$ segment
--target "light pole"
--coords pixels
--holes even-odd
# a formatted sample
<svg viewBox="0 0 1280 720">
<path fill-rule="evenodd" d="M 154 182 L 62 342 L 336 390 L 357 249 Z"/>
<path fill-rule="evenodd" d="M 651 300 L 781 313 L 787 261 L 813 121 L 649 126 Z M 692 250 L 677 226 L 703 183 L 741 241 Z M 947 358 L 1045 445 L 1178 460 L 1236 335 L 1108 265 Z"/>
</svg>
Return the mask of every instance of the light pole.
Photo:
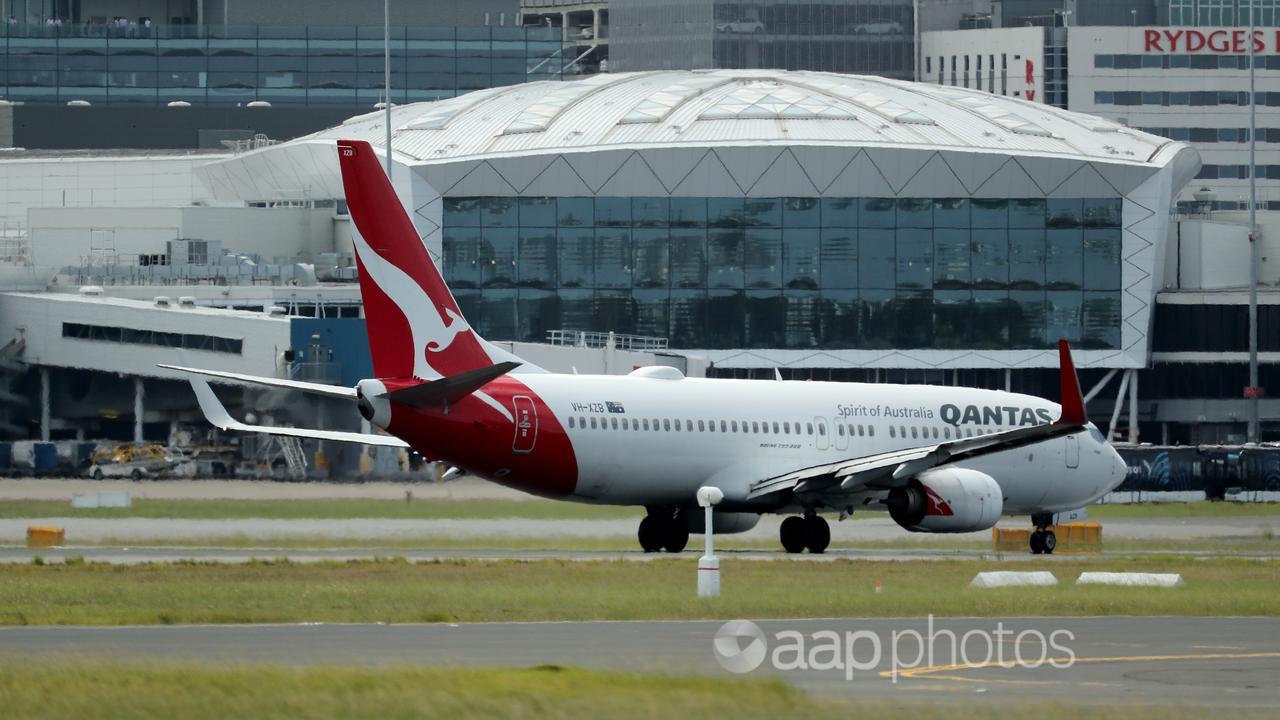
<svg viewBox="0 0 1280 720">
<path fill-rule="evenodd" d="M 392 175 L 392 138 L 391 115 L 391 99 L 390 95 L 391 87 L 390 42 L 389 0 L 384 0 L 384 102 L 386 133 L 386 173 L 389 181 Z"/>
<path fill-rule="evenodd" d="M 1258 356 L 1258 282 L 1259 248 L 1256 218 L 1256 154 L 1255 33 L 1254 4 L 1250 3 L 1249 21 L 1249 110 L 1250 114 L 1249 159 L 1249 238 L 1250 250 L 1249 316 L 1249 412 L 1248 443 L 1258 443 L 1260 438 L 1259 413 L 1260 398 Z"/>
</svg>

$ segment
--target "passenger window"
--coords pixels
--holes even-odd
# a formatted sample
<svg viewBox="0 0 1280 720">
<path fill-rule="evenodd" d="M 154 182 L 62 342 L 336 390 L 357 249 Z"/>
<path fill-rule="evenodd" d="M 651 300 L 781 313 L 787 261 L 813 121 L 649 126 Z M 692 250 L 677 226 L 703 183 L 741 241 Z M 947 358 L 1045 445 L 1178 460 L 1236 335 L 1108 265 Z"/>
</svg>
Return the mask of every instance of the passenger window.
<svg viewBox="0 0 1280 720">
<path fill-rule="evenodd" d="M 659 420 L 655 418 L 652 425 L 653 431 L 657 432 L 657 431 L 661 430 L 661 426 Z"/>
<path fill-rule="evenodd" d="M 643 423 L 643 427 L 646 432 L 649 428 L 649 420 L 644 418 Z"/>
<path fill-rule="evenodd" d="M 813 434 L 813 427 L 812 423 L 806 423 L 806 428 L 808 436 Z"/>
<path fill-rule="evenodd" d="M 826 427 L 825 424 L 817 424 L 818 434 L 825 437 L 825 431 Z"/>
<path fill-rule="evenodd" d="M 665 431 L 669 432 L 671 428 L 670 427 L 670 423 L 669 419 L 663 419 L 662 428 Z"/>
<path fill-rule="evenodd" d="M 759 423 L 754 421 L 751 423 L 752 433 L 759 433 Z"/>
<path fill-rule="evenodd" d="M 784 434 L 790 434 L 791 431 L 789 422 L 783 422 L 782 425 Z"/>
<path fill-rule="evenodd" d="M 597 427 L 597 420 L 595 417 L 591 417 L 590 420 L 590 425 L 591 429 L 596 429 Z"/>
<path fill-rule="evenodd" d="M 837 430 L 838 436 L 839 436 L 843 437 L 845 434 L 844 425 L 840 424 L 837 425 Z"/>
<path fill-rule="evenodd" d="M 575 426 L 575 419 L 572 415 L 568 419 L 568 427 L 572 430 Z"/>
<path fill-rule="evenodd" d="M 736 420 L 732 421 L 731 422 L 731 430 L 736 433 L 738 430 L 738 425 Z"/>
<path fill-rule="evenodd" d="M 693 421 L 691 420 L 686 420 L 686 431 L 688 432 L 692 432 L 693 430 Z"/>
<path fill-rule="evenodd" d="M 699 420 L 698 423 L 698 431 L 700 432 L 704 432 L 705 430 L 705 425 L 703 420 Z"/>
<path fill-rule="evenodd" d="M 907 436 L 906 426 L 899 426 L 900 437 L 901 436 L 904 440 Z"/>
<path fill-rule="evenodd" d="M 951 435 L 950 427 L 945 427 L 943 431 L 944 437 L 944 439 L 950 439 Z"/>
<path fill-rule="evenodd" d="M 727 432 L 727 425 L 726 421 L 722 420 L 720 422 L 720 430 L 722 433 Z M 736 430 L 736 426 L 734 429 Z"/>
<path fill-rule="evenodd" d="M 874 426 L 868 426 L 867 429 L 867 435 L 873 438 L 875 434 L 874 430 Z M 859 426 L 860 428 L 860 433 L 861 431 L 861 426 Z"/>
<path fill-rule="evenodd" d="M 939 439 L 939 434 L 938 430 L 935 425 L 932 429 L 932 436 L 934 440 Z"/>
<path fill-rule="evenodd" d="M 896 437 L 896 435 L 895 430 L 893 426 L 890 426 L 889 431 L 891 439 L 892 438 Z"/>
<path fill-rule="evenodd" d="M 911 429 L 911 433 L 912 439 L 918 439 L 917 430 L 918 430 L 914 425 Z"/>
<path fill-rule="evenodd" d="M 748 422 L 744 420 L 741 424 L 742 433 L 746 433 L 750 432 Z"/>
<path fill-rule="evenodd" d="M 617 430 L 619 429 L 618 420 L 617 418 L 611 418 L 611 426 L 613 430 Z"/>
<path fill-rule="evenodd" d="M 777 422 L 775 421 L 772 426 L 772 430 L 773 434 L 778 434 L 779 432 L 779 426 Z"/>
<path fill-rule="evenodd" d="M 857 427 L 858 436 L 860 437 L 864 436 L 864 427 L 860 423 Z"/>
</svg>

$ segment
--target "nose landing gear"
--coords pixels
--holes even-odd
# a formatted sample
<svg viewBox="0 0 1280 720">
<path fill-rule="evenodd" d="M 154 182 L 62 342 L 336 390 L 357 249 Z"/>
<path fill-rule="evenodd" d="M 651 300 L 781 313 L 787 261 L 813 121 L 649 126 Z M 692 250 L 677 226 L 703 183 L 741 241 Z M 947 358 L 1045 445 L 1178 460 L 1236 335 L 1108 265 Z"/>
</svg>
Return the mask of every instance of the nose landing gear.
<svg viewBox="0 0 1280 720">
<path fill-rule="evenodd" d="M 807 548 L 812 554 L 823 554 L 830 543 L 830 529 L 826 520 L 810 510 L 803 517 L 791 516 L 783 520 L 780 527 L 780 542 L 788 553 L 799 553 Z"/>
<path fill-rule="evenodd" d="M 1035 528 L 1029 535 L 1029 545 L 1032 554 L 1052 554 L 1056 548 L 1056 535 L 1052 527 L 1053 515 L 1043 514 L 1032 515 L 1032 522 Z"/>
<path fill-rule="evenodd" d="M 665 550 L 672 553 L 682 552 L 687 545 L 689 538 L 689 530 L 685 519 L 681 513 L 675 510 L 651 508 L 645 518 L 641 520 L 638 530 L 638 539 L 643 551 L 647 553 Z"/>
</svg>

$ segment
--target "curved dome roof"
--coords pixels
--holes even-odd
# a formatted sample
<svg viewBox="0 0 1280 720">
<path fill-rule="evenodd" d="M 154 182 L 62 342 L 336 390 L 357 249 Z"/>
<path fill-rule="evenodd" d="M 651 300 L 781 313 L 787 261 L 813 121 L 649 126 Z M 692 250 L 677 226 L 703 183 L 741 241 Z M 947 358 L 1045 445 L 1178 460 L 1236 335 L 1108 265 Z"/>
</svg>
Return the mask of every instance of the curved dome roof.
<svg viewBox="0 0 1280 720">
<path fill-rule="evenodd" d="M 479 156 L 557 152 L 610 147 L 769 144 L 936 147 L 1093 158 L 1125 163 L 1145 163 L 1171 141 L 1092 116 L 973 90 L 891 80 L 879 77 L 783 70 L 709 70 L 601 74 L 574 81 L 546 81 L 482 90 L 447 100 L 406 105 L 393 108 L 394 150 L 405 162 L 444 162 Z M 352 138 L 385 145 L 384 113 L 379 111 L 351 118 L 342 125 L 293 142 Z"/>
</svg>

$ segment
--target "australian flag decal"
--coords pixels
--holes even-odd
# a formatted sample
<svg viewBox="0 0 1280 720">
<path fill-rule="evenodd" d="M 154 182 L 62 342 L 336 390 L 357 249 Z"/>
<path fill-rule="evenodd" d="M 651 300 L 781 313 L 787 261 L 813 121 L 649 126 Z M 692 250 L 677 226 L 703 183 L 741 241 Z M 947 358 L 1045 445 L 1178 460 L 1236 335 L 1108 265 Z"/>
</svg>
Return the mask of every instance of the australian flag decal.
<svg viewBox="0 0 1280 720">
<path fill-rule="evenodd" d="M 607 409 L 609 413 L 625 413 L 625 410 L 623 406 L 620 402 L 609 401 L 605 403 Z"/>
</svg>

